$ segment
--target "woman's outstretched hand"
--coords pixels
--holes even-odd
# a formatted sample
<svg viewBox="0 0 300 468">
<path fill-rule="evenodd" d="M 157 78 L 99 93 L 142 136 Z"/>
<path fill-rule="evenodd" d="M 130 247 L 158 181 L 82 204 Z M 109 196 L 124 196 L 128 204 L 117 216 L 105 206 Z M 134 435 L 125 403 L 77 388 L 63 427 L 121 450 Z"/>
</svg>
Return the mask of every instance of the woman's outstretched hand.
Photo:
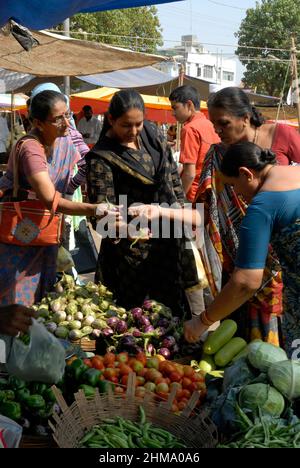
<svg viewBox="0 0 300 468">
<path fill-rule="evenodd" d="M 20 332 L 27 333 L 29 328 L 32 324 L 32 318 L 36 318 L 36 313 L 34 310 L 24 306 L 16 304 L 4 306 L 0 306 L 0 333 L 12 336 L 17 336 Z"/>
<path fill-rule="evenodd" d="M 184 336 L 187 342 L 192 343 L 197 343 L 200 339 L 203 334 L 209 327 L 203 324 L 199 316 L 195 316 L 190 320 L 185 322 L 184 325 Z"/>
<path fill-rule="evenodd" d="M 132 205 L 128 210 L 128 211 L 129 216 L 135 217 L 139 217 L 148 221 L 158 220 L 161 216 L 161 207 L 158 205 L 146 205 L 140 204 L 142 205 Z"/>
</svg>

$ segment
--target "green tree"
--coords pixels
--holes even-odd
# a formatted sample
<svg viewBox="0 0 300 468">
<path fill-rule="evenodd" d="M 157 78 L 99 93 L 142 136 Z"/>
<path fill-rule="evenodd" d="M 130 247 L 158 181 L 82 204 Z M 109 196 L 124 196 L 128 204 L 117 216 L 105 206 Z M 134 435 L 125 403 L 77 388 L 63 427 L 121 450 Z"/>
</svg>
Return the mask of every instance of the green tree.
<svg viewBox="0 0 300 468">
<path fill-rule="evenodd" d="M 78 14 L 71 18 L 70 23 L 70 30 L 79 32 L 82 34 L 71 34 L 72 38 L 85 39 L 95 41 L 126 48 L 142 52 L 152 53 L 156 51 L 158 46 L 163 45 L 162 36 L 162 31 L 157 13 L 157 9 L 154 5 L 149 7 L 144 7 L 119 10 L 114 10 L 89 14 Z M 62 31 L 62 25 L 58 25 L 57 29 Z M 84 37 L 83 32 L 87 33 Z"/>
<path fill-rule="evenodd" d="M 282 91 L 289 64 L 291 43 L 291 35 L 295 34 L 296 44 L 300 42 L 300 0 L 262 0 L 261 3 L 257 3 L 255 8 L 248 9 L 245 18 L 242 22 L 239 31 L 235 34 L 237 35 L 239 48 L 235 51 L 243 65 L 246 65 L 246 71 L 243 78 L 245 85 L 251 87 L 257 87 L 257 92 L 279 96 Z M 289 76 L 284 92 L 289 88 L 291 81 Z M 257 49 L 246 48 L 245 46 L 257 47 Z M 284 50 L 268 50 L 270 49 L 286 49 Z"/>
</svg>

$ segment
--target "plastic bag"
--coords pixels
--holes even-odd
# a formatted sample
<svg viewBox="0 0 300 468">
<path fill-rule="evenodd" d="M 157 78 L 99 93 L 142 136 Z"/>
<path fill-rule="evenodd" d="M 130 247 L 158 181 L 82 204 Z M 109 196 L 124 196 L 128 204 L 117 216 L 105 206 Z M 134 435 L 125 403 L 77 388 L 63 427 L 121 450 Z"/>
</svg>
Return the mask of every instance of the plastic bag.
<svg viewBox="0 0 300 468">
<path fill-rule="evenodd" d="M 57 272 L 63 272 L 67 271 L 71 269 L 75 266 L 71 255 L 63 246 L 60 246 L 58 250 L 58 254 L 57 258 L 56 267 Z"/>
<path fill-rule="evenodd" d="M 0 415 L 0 448 L 18 448 L 22 435 L 22 427 L 14 421 L 4 416 Z"/>
<path fill-rule="evenodd" d="M 63 376 L 65 367 L 65 352 L 63 347 L 56 337 L 48 332 L 44 326 L 33 319 L 33 324 L 30 328 L 30 341 L 28 345 L 24 344 L 21 340 L 16 337 L 12 338 L 11 347 L 8 353 L 6 367 L 8 373 L 18 377 L 26 381 L 35 381 L 53 384 L 59 382 Z"/>
</svg>

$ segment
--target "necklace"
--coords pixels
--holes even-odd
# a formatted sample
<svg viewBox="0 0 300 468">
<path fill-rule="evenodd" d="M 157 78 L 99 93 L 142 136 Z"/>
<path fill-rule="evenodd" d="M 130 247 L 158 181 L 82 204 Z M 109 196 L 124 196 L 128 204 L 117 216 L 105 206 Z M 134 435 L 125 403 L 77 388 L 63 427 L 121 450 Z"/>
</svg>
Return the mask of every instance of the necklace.
<svg viewBox="0 0 300 468">
<path fill-rule="evenodd" d="M 255 131 L 254 136 L 252 142 L 255 144 L 257 144 L 259 132 L 259 127 L 255 127 Z"/>
</svg>

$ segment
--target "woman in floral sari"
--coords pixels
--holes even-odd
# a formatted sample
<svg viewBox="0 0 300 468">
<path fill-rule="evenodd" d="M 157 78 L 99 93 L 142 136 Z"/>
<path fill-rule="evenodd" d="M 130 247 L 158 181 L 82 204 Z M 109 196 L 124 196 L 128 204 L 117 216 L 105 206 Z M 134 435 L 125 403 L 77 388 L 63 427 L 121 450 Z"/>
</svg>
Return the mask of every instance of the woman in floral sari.
<svg viewBox="0 0 300 468">
<path fill-rule="evenodd" d="M 282 269 L 283 287 L 283 311 L 282 320 L 283 344 L 290 357 L 297 350 L 300 336 L 300 314 L 299 310 L 300 280 L 299 268 L 300 258 L 300 167 L 276 166 L 276 154 L 268 150 L 264 150 L 250 142 L 243 142 L 230 147 L 223 157 L 220 169 L 222 173 L 224 183 L 233 187 L 236 194 L 241 194 L 249 204 L 240 227 L 239 238 L 239 244 L 236 255 L 235 268 L 229 281 L 207 310 L 198 317 L 185 324 L 185 336 L 189 342 L 198 341 L 203 332 L 213 323 L 227 317 L 250 298 L 253 294 L 262 284 L 270 243 L 277 255 Z"/>
</svg>

